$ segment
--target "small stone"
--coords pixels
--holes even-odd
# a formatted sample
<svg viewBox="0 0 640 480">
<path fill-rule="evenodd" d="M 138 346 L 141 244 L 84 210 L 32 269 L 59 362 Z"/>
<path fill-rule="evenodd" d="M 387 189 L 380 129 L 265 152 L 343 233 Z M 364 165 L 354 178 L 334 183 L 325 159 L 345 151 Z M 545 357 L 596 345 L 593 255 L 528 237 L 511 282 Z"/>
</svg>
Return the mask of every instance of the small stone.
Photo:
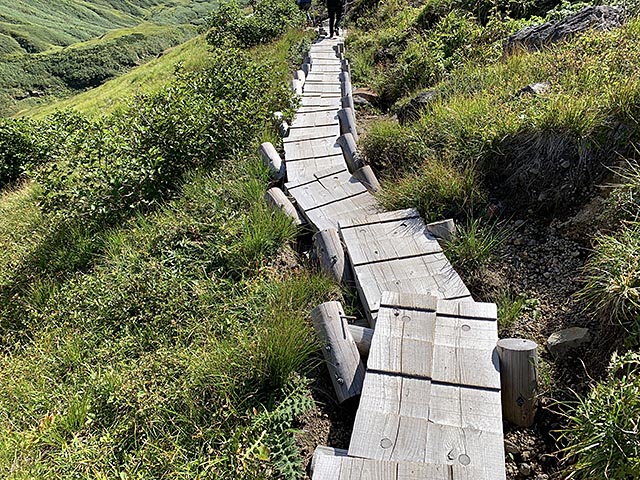
<svg viewBox="0 0 640 480">
<path fill-rule="evenodd" d="M 448 219 L 443 221 L 433 222 L 428 224 L 427 229 L 431 234 L 437 238 L 442 239 L 446 241 L 450 241 L 455 237 L 456 231 L 456 227 L 453 219 Z"/>
<path fill-rule="evenodd" d="M 518 468 L 519 472 L 521 475 L 526 477 L 531 475 L 531 466 L 527 463 L 521 463 Z"/>
<path fill-rule="evenodd" d="M 352 92 L 353 99 L 355 103 L 374 104 L 378 103 L 379 97 L 376 93 L 369 89 L 365 88 L 357 88 Z"/>
<path fill-rule="evenodd" d="M 520 237 L 515 237 L 513 241 L 513 244 L 519 246 L 524 244 L 524 240 Z"/>
<path fill-rule="evenodd" d="M 529 94 L 530 95 L 542 95 L 547 93 L 551 88 L 550 82 L 542 82 L 540 83 L 534 83 L 526 86 L 517 92 L 517 95 Z"/>
<path fill-rule="evenodd" d="M 571 165 L 572 164 L 568 161 L 563 161 L 561 165 L 563 169 L 568 169 Z"/>
<path fill-rule="evenodd" d="M 557 357 L 563 356 L 570 350 L 591 341 L 591 336 L 589 331 L 587 328 L 577 327 L 572 327 L 552 333 L 547 340 L 547 347 L 550 353 Z"/>
<path fill-rule="evenodd" d="M 519 448 L 512 442 L 508 440 L 505 440 L 504 444 L 506 453 L 514 455 L 519 454 Z"/>
<path fill-rule="evenodd" d="M 519 219 L 515 221 L 515 227 L 522 227 L 520 226 L 524 225 L 525 221 L 521 219 Z"/>
</svg>

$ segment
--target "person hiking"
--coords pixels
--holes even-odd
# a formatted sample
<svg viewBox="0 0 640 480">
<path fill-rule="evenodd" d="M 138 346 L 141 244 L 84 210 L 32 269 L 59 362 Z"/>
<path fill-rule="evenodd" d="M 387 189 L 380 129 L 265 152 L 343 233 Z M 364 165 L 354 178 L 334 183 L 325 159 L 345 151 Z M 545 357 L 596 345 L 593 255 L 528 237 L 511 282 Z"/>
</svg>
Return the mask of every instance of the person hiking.
<svg viewBox="0 0 640 480">
<path fill-rule="evenodd" d="M 340 21 L 341 21 L 344 5 L 344 0 L 326 0 L 326 4 L 329 16 L 329 28 L 330 38 L 333 38 L 334 34 L 334 29 L 337 36 L 339 36 Z"/>
</svg>

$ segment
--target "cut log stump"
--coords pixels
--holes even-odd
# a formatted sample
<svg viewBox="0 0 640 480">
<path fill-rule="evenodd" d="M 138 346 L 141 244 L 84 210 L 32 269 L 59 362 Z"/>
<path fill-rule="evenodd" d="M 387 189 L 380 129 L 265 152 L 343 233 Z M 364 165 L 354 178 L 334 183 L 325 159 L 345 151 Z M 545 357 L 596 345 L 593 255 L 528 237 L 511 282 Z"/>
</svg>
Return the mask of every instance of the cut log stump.
<svg viewBox="0 0 640 480">
<path fill-rule="evenodd" d="M 321 270 L 339 283 L 346 284 L 352 283 L 352 277 L 350 267 L 345 258 L 345 253 L 343 247 L 336 229 L 330 228 L 316 233 L 313 238 L 315 252 L 320 264 Z"/>
<path fill-rule="evenodd" d="M 508 338 L 499 340 L 497 344 L 497 349 L 500 360 L 503 415 L 505 419 L 514 424 L 520 426 L 528 427 L 533 424 L 538 402 L 537 394 L 538 384 L 537 361 L 538 363 L 537 344 L 531 340 L 523 339 Z"/>
<path fill-rule="evenodd" d="M 266 202 L 270 207 L 279 209 L 292 219 L 297 226 L 303 225 L 305 221 L 296 208 L 280 188 L 275 187 L 268 189 L 264 196 Z"/>
</svg>

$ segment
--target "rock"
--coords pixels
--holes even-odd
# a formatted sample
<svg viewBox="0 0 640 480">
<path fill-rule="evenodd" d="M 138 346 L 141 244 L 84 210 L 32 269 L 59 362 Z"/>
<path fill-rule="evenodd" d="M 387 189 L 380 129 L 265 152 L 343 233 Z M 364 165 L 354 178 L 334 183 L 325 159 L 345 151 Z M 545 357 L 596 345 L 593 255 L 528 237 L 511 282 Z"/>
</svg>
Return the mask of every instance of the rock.
<svg viewBox="0 0 640 480">
<path fill-rule="evenodd" d="M 435 222 L 430 223 L 427 225 L 427 229 L 431 234 L 437 238 L 442 239 L 446 241 L 450 241 L 455 237 L 456 231 L 456 227 L 453 219 L 446 219 L 446 220 Z"/>
<path fill-rule="evenodd" d="M 518 467 L 519 473 L 523 476 L 527 477 L 531 475 L 531 466 L 527 463 L 520 463 Z"/>
<path fill-rule="evenodd" d="M 526 86 L 517 92 L 518 96 L 526 94 L 533 95 L 542 95 L 548 93 L 551 88 L 551 82 L 542 82 L 540 83 L 536 83 L 530 84 Z"/>
<path fill-rule="evenodd" d="M 512 442 L 508 440 L 505 440 L 504 444 L 506 453 L 514 455 L 516 455 L 520 453 L 518 446 Z"/>
<path fill-rule="evenodd" d="M 417 119 L 421 110 L 425 108 L 435 100 L 438 96 L 437 91 L 431 90 L 419 93 L 408 102 L 397 110 L 397 116 L 400 123 Z"/>
<path fill-rule="evenodd" d="M 550 353 L 557 357 L 564 356 L 570 349 L 575 348 L 591 341 L 591 336 L 589 331 L 587 328 L 577 327 L 571 327 L 553 333 L 547 340 L 547 347 Z"/>
<path fill-rule="evenodd" d="M 353 91 L 352 95 L 354 103 L 358 104 L 371 105 L 375 105 L 379 102 L 379 97 L 376 93 L 369 89 L 365 88 L 358 88 Z"/>
<path fill-rule="evenodd" d="M 602 6 L 587 6 L 578 12 L 558 21 L 552 21 L 539 25 L 529 26 L 510 36 L 506 39 L 503 47 L 505 52 L 509 53 L 521 48 L 531 51 L 539 49 L 546 45 L 560 41 L 590 29 L 607 30 L 619 27 L 625 22 L 624 10 L 620 7 Z"/>
</svg>

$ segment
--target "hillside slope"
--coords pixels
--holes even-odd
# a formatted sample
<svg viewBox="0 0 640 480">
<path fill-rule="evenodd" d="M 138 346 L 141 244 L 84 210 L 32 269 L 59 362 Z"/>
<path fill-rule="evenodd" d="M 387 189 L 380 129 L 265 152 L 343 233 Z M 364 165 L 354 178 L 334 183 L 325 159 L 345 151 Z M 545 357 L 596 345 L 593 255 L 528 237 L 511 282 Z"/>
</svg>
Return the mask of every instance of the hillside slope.
<svg viewBox="0 0 640 480">
<path fill-rule="evenodd" d="M 17 2 L 10 0 L 0 0 L 0 54 L 13 53 L 32 53 L 41 52 L 53 47 L 66 46 L 100 36 L 111 30 L 133 26 L 145 21 L 163 24 L 189 23 L 202 18 L 213 9 L 217 2 L 188 0 L 161 1 L 157 0 L 100 0 L 89 2 L 81 0 L 31 0 L 27 2 Z"/>
</svg>

